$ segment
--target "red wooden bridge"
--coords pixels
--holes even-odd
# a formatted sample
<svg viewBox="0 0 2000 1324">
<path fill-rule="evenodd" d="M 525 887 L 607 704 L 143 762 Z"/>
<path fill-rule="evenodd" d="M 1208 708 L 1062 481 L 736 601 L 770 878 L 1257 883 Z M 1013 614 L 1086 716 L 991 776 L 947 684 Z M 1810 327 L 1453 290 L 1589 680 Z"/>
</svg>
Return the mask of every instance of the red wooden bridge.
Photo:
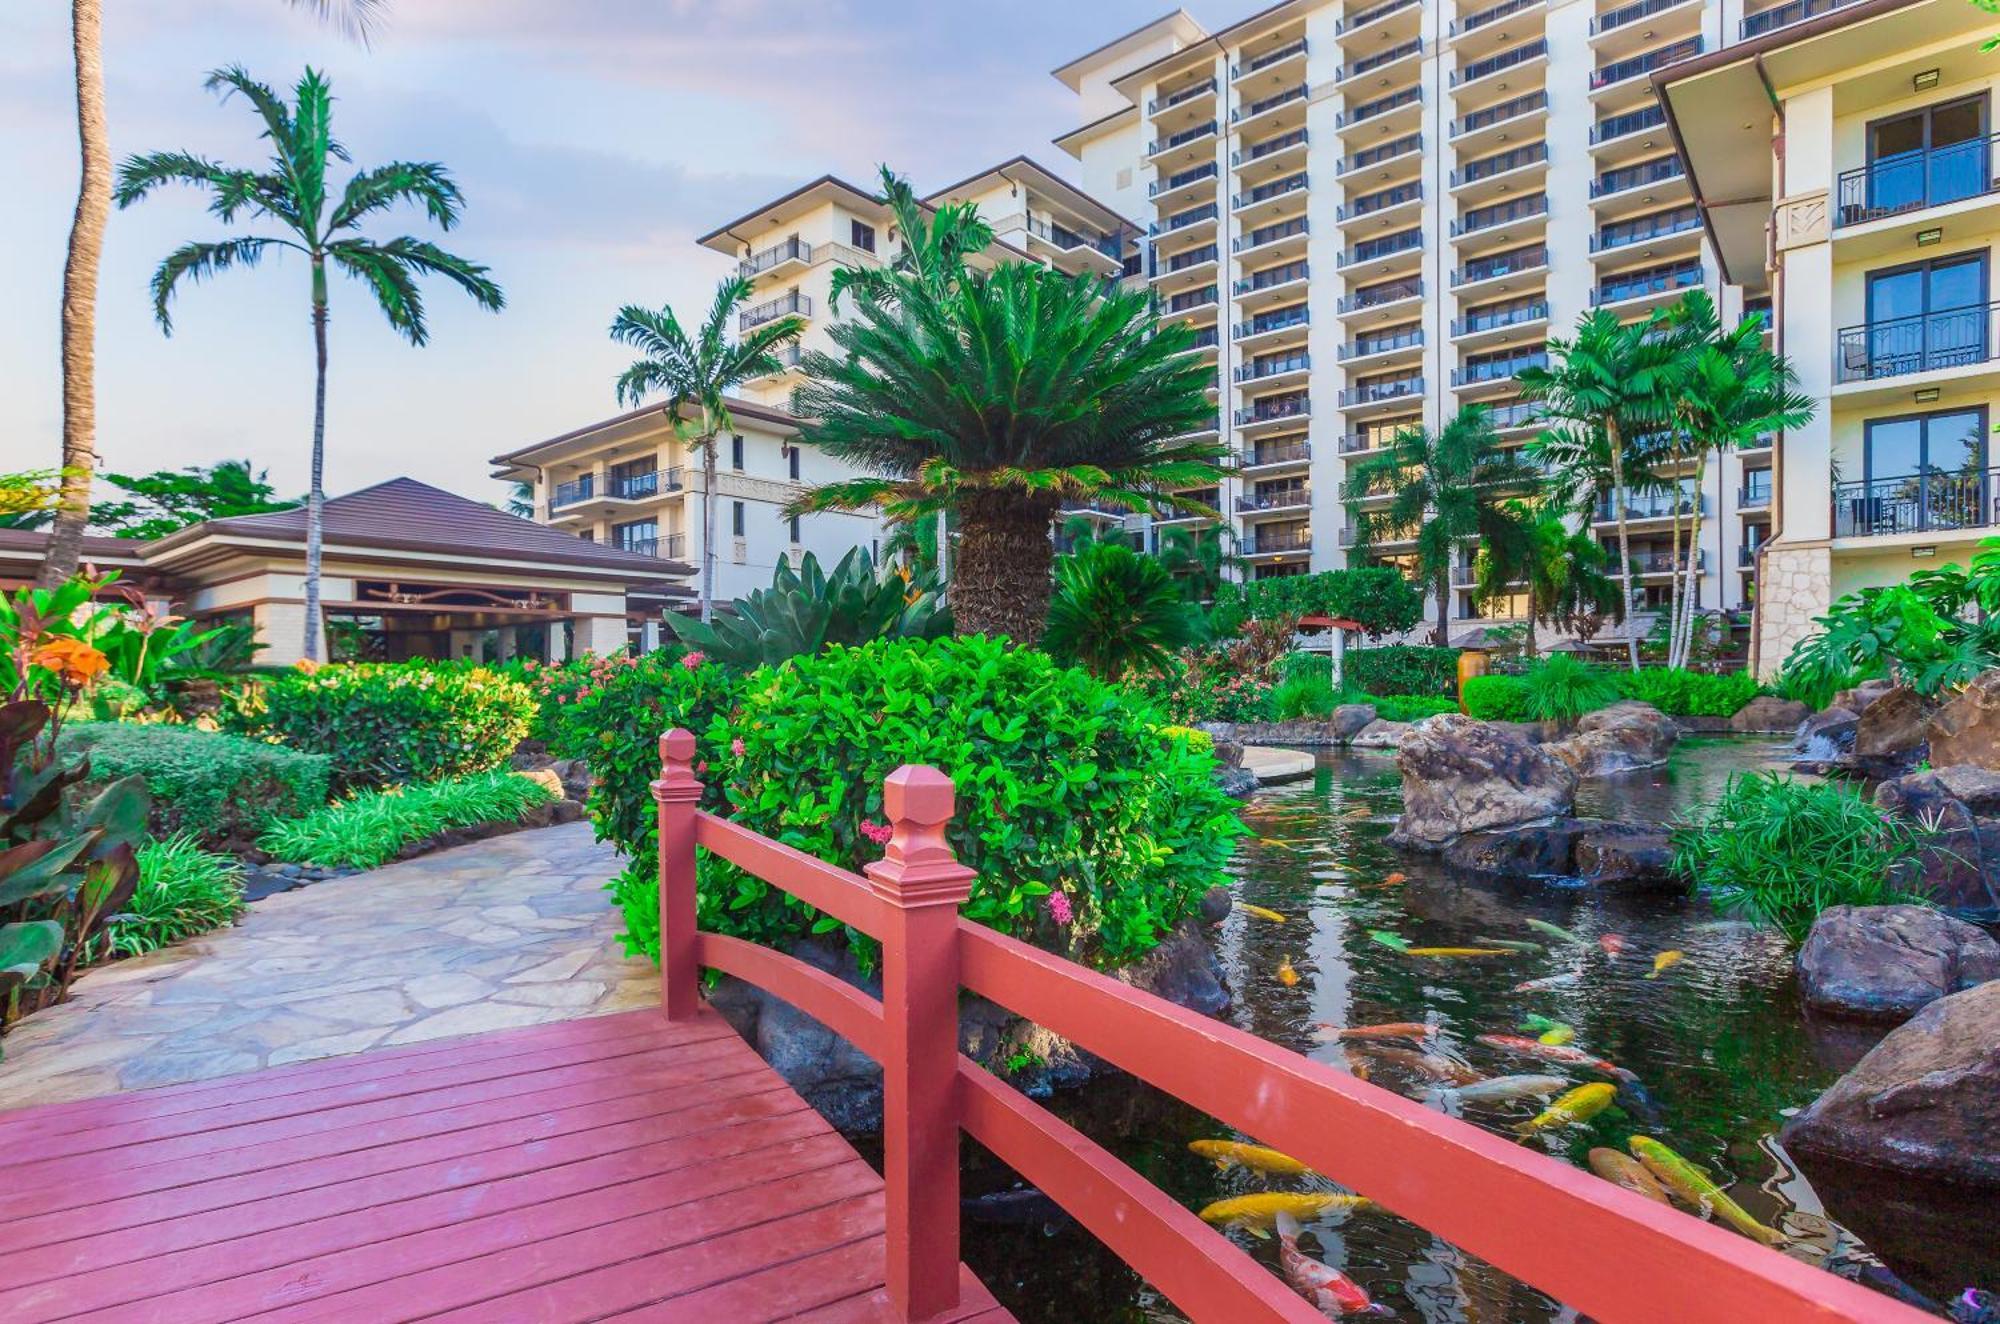
<svg viewBox="0 0 2000 1324">
<path fill-rule="evenodd" d="M 1011 1318 L 958 1260 L 958 1146 L 970 1134 L 1056 1201 L 1194 1319 L 1226 1324 L 1323 1318 L 1265 1268 L 1101 1148 L 956 1052 L 956 1005 L 962 988 L 993 1000 L 1335 1179 L 1599 1321 L 1917 1322 L 1928 1316 L 1596 1177 L 959 918 L 972 878 L 946 845 L 952 783 L 932 768 L 900 768 L 885 784 L 893 835 L 884 858 L 858 877 L 699 810 L 691 735 L 676 730 L 661 740 L 662 1009 L 375 1052 L 203 1083 L 23 1110 L 0 1117 L 0 1321 L 605 1320 L 1003 1321 Z M 879 1177 L 698 998 L 702 966 L 725 970 L 780 995 L 878 1058 L 885 1076 L 884 1171 Z M 723 857 L 883 942 L 881 1001 L 785 955 L 695 927 L 696 849 Z"/>
</svg>

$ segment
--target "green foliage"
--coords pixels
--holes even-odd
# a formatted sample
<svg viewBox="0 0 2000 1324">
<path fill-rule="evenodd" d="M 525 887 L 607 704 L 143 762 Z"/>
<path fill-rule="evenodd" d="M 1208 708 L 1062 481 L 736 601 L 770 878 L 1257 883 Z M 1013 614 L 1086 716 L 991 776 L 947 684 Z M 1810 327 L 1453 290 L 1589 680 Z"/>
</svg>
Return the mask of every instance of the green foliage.
<svg viewBox="0 0 2000 1324">
<path fill-rule="evenodd" d="M 1385 695 L 1363 697 L 1357 701 L 1368 703 L 1376 707 L 1378 719 L 1395 722 L 1414 722 L 1444 713 L 1459 711 L 1459 705 L 1454 698 L 1426 695 Z"/>
<path fill-rule="evenodd" d="M 1323 656 L 1303 653 L 1289 655 L 1280 666 L 1281 680 L 1268 692 L 1269 715 L 1273 720 L 1328 719 L 1338 707 L 1351 704 L 1372 705 L 1379 720 L 1409 723 L 1458 708 L 1457 702 L 1450 697 L 1427 695 L 1374 695 L 1351 688 L 1337 689 L 1332 685 L 1330 661 Z"/>
<path fill-rule="evenodd" d="M 1529 714 L 1527 685 L 1521 677 L 1498 674 L 1488 674 L 1468 678 L 1463 687 L 1463 704 L 1468 715 L 1481 721 L 1532 721 Z"/>
<path fill-rule="evenodd" d="M 1385 645 L 1347 651 L 1344 660 L 1344 678 L 1350 687 L 1371 695 L 1448 695 L 1456 692 L 1459 649 L 1411 645 Z"/>
<path fill-rule="evenodd" d="M 331 757 L 335 790 L 457 776 L 488 770 L 501 764 L 529 731 L 536 699 L 523 683 L 484 667 L 413 662 L 398 664 L 344 664 L 272 676 L 261 689 L 261 701 L 231 717 L 234 727 L 276 739 L 293 748 Z"/>
<path fill-rule="evenodd" d="M 1646 668 L 1636 672 L 1621 671 L 1608 673 L 1619 697 L 1646 702 L 1672 717 L 1730 717 L 1763 690 L 1749 671 L 1711 674 L 1676 668 Z"/>
<path fill-rule="evenodd" d="M 1610 675 L 1601 669 L 1582 662 L 1568 654 L 1557 654 L 1538 662 L 1523 675 L 1523 703 L 1530 721 L 1572 721 L 1586 713 L 1616 701 L 1619 692 Z"/>
<path fill-rule="evenodd" d="M 1923 900 L 1910 889 L 1919 852 L 1931 835 L 1923 828 L 1881 811 L 1853 788 L 1840 783 L 1804 781 L 1778 773 L 1750 773 L 1733 777 L 1716 804 L 1676 825 L 1672 833 L 1676 865 L 1721 910 L 1781 929 L 1794 942 L 1802 939 L 1820 912 L 1835 905 L 1880 905 Z"/>
<path fill-rule="evenodd" d="M 1782 669 L 1771 691 L 1781 698 L 1804 703 L 1814 710 L 1824 709 L 1832 703 L 1836 693 L 1882 677 L 1881 666 L 1861 667 L 1843 670 L 1836 666 L 1827 668 Z"/>
<path fill-rule="evenodd" d="M 97 503 L 90 508 L 91 523 L 122 538 L 154 540 L 186 527 L 212 519 L 288 510 L 301 503 L 277 498 L 262 469 L 253 471 L 249 459 L 223 460 L 209 466 L 190 465 L 180 470 L 160 470 L 139 477 L 105 472 L 102 479 L 129 494 L 132 499 Z"/>
<path fill-rule="evenodd" d="M 1346 698 L 1332 683 L 1329 668 L 1319 672 L 1303 671 L 1287 676 L 1268 692 L 1269 714 L 1273 720 L 1326 719 Z"/>
<path fill-rule="evenodd" d="M 1370 566 L 1219 585 L 1210 621 L 1211 632 L 1219 636 L 1234 635 L 1245 620 L 1307 615 L 1326 615 L 1355 620 L 1369 638 L 1401 632 L 1414 626 L 1423 616 L 1423 596 L 1398 569 L 1387 566 Z"/>
<path fill-rule="evenodd" d="M 64 755 L 88 756 L 94 783 L 137 776 L 144 784 L 152 803 L 150 830 L 158 837 L 184 833 L 199 846 L 247 845 L 275 818 L 301 816 L 325 805 L 329 791 L 330 761 L 326 755 L 305 753 L 245 737 L 205 731 L 191 726 L 156 723 L 70 723 L 59 743 Z"/>
<path fill-rule="evenodd" d="M 1133 672 L 1163 673 L 1172 667 L 1174 651 L 1195 642 L 1202 629 L 1199 609 L 1186 601 L 1172 574 L 1160 561 L 1113 543 L 1096 543 L 1058 559 L 1043 647 L 1065 665 L 1080 665 L 1099 678 L 1116 679 Z"/>
<path fill-rule="evenodd" d="M 1816 623 L 1820 628 L 1796 645 L 1781 669 L 1781 685 L 1788 694 L 1822 700 L 1862 676 L 1883 675 L 1930 698 L 1956 689 L 2000 660 L 2000 538 L 1983 539 L 1967 570 L 1954 566 L 1916 572 L 1906 583 L 1865 589 L 1839 598 Z"/>
<path fill-rule="evenodd" d="M 910 579 L 888 567 L 878 570 L 865 547 L 856 546 L 843 557 L 830 574 L 822 569 L 814 553 L 806 553 L 797 572 L 784 560 L 777 565 L 770 589 L 759 589 L 733 603 L 734 615 L 721 615 L 709 626 L 689 616 L 670 614 L 666 620 L 682 643 L 729 667 L 747 671 L 761 665 L 776 665 L 796 656 L 815 654 L 834 644 L 859 644 L 878 638 L 929 638 L 948 632 L 951 620 L 939 601 L 934 581 Z"/>
<path fill-rule="evenodd" d="M 230 856 L 204 850 L 194 838 L 185 834 L 176 834 L 144 844 L 137 852 L 140 879 L 126 910 L 107 927 L 105 944 L 111 952 L 126 956 L 139 955 L 234 922 L 245 909 L 240 865 Z"/>
<path fill-rule="evenodd" d="M 702 744 L 736 823 L 855 871 L 880 855 L 887 832 L 881 780 L 902 763 L 926 763 L 948 772 L 958 788 L 958 807 L 948 835 L 959 858 L 978 873 L 967 917 L 1082 959 L 1115 966 L 1144 954 L 1218 882 L 1240 827 L 1230 802 L 1215 785 L 1213 755 L 1169 734 L 1123 690 L 1001 640 L 969 637 L 930 641 L 879 641 L 758 672 L 743 683 L 740 710 L 716 715 Z M 783 948 L 809 932 L 835 932 L 839 925 L 711 854 L 700 863 L 701 926 Z M 649 847 L 616 885 L 634 949 L 657 952 Z"/>
<path fill-rule="evenodd" d="M 280 860 L 331 868 L 373 868 L 392 860 L 404 846 L 446 830 L 493 822 L 514 822 L 555 797 L 544 783 L 508 771 L 492 771 L 432 782 L 417 783 L 364 792 L 301 817 L 274 822 L 258 841 L 261 848 Z"/>
</svg>

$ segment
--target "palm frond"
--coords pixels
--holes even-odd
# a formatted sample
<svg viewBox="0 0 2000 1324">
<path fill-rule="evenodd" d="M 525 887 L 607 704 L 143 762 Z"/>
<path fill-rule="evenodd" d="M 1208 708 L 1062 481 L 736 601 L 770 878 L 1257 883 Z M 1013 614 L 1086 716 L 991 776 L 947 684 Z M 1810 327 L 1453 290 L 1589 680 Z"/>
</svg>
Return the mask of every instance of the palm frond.
<svg viewBox="0 0 2000 1324">
<path fill-rule="evenodd" d="M 217 242 L 191 242 L 177 249 L 161 262 L 151 280 L 154 315 L 165 334 L 172 335 L 172 325 L 169 307 L 182 278 L 198 283 L 234 266 L 255 267 L 269 246 L 298 248 L 296 244 L 271 238 L 246 236 Z"/>
<path fill-rule="evenodd" d="M 288 0 L 294 7 L 308 11 L 322 22 L 328 24 L 365 47 L 371 46 L 388 10 L 388 0 Z"/>
<path fill-rule="evenodd" d="M 422 205 L 427 216 L 443 230 L 449 231 L 457 222 L 464 198 L 444 166 L 434 162 L 394 162 L 357 173 L 349 180 L 328 221 L 328 233 L 354 228 L 362 218 L 405 201 Z"/>
</svg>

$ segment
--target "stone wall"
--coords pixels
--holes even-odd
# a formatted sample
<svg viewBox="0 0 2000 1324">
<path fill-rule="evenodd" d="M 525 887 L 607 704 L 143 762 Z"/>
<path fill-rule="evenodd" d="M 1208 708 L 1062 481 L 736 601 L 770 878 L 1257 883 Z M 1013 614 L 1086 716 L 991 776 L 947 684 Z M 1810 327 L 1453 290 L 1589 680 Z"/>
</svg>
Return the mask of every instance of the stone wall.
<svg viewBox="0 0 2000 1324">
<path fill-rule="evenodd" d="M 1772 680 L 1794 646 L 1814 630 L 1814 617 L 1825 614 L 1832 600 L 1831 552 L 1827 546 L 1771 546 L 1764 551 L 1758 583 L 1755 622 L 1757 646 L 1756 664 L 1759 680 Z"/>
</svg>

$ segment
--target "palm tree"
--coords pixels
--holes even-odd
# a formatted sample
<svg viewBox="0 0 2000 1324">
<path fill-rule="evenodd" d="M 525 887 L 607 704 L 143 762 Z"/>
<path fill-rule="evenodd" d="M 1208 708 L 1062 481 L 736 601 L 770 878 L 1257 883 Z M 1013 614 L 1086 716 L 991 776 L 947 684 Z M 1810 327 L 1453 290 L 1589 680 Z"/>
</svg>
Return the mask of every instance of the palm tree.
<svg viewBox="0 0 2000 1324">
<path fill-rule="evenodd" d="M 1647 434 L 1671 421 L 1673 387 L 1678 371 L 1678 350 L 1668 337 L 1659 334 L 1660 312 L 1636 324 L 1624 325 L 1609 311 L 1595 310 L 1581 316 L 1573 339 L 1549 338 L 1549 365 L 1526 368 L 1516 375 L 1523 399 L 1540 402 L 1549 425 L 1528 447 L 1545 470 L 1554 471 L 1577 509 L 1588 509 L 1588 499 L 1607 486 L 1612 500 L 1619 545 L 1618 567 L 1625 603 L 1631 603 L 1631 556 L 1627 504 L 1628 452 Z M 1638 640 L 1627 631 L 1628 662 L 1634 671 L 1639 667 Z"/>
<path fill-rule="evenodd" d="M 1228 542 L 1236 536 L 1227 524 L 1205 528 L 1175 526 L 1160 530 L 1155 556 L 1182 587 L 1183 594 L 1192 603 L 1208 603 L 1213 601 L 1228 570 L 1241 568 L 1245 562 L 1228 550 Z"/>
<path fill-rule="evenodd" d="M 1575 529 L 1565 517 L 1543 506 L 1511 501 L 1505 508 L 1506 519 L 1480 549 L 1475 566 L 1475 597 L 1489 603 L 1521 590 L 1526 596 L 1530 613 L 1525 649 L 1530 657 L 1536 653 L 1534 626 L 1543 625 L 1569 633 L 1580 633 L 1607 616 L 1622 622 L 1624 614 L 1617 582 L 1604 572 L 1609 555 L 1590 531 Z"/>
<path fill-rule="evenodd" d="M 503 507 L 507 513 L 518 518 L 532 520 L 536 513 L 535 487 L 531 481 L 519 480 L 509 484 L 508 494 Z"/>
<path fill-rule="evenodd" d="M 1536 484 L 1537 473 L 1501 443 L 1483 406 L 1469 403 L 1435 433 L 1416 425 L 1397 434 L 1386 449 L 1354 465 L 1344 482 L 1343 499 L 1357 532 L 1354 556 L 1365 558 L 1374 543 L 1390 538 L 1415 540 L 1418 578 L 1431 585 L 1437 604 L 1436 641 L 1448 646 L 1451 574 L 1459 545 L 1469 537 L 1486 540 L 1505 535 L 1506 499 Z M 1386 508 L 1364 511 L 1362 501 L 1386 493 L 1393 497 Z"/>
<path fill-rule="evenodd" d="M 984 230 L 973 209 L 942 208 L 927 218 L 905 186 L 889 191 L 900 234 L 916 237 L 909 263 L 845 276 L 842 289 L 855 295 L 856 313 L 828 329 L 839 355 L 807 352 L 793 411 L 806 420 L 805 437 L 832 456 L 878 475 L 821 486 L 793 503 L 792 512 L 879 507 L 894 521 L 949 509 L 957 531 L 951 601 L 959 633 L 1003 635 L 1027 645 L 1041 636 L 1050 599 L 1051 523 L 1062 505 L 1093 501 L 1129 509 L 1170 508 L 1215 517 L 1216 512 L 1175 492 L 1217 481 L 1221 445 L 1190 440 L 1215 414 L 1205 394 L 1214 372 L 1182 353 L 1192 341 L 1185 328 L 1159 326 L 1149 296 L 1028 263 L 1008 262 L 982 273 L 966 267 L 967 234 Z"/>
<path fill-rule="evenodd" d="M 61 314 L 61 357 L 63 377 L 62 479 L 58 510 L 38 581 L 48 588 L 72 576 L 79 564 L 81 539 L 86 528 L 95 455 L 94 339 L 96 297 L 103 239 L 111 203 L 111 165 L 102 68 L 102 0 L 72 0 L 73 55 L 82 180 L 68 241 Z M 290 0 L 343 27 L 365 44 L 383 0 Z"/>
<path fill-rule="evenodd" d="M 1686 438 L 1696 463 L 1694 490 L 1703 490 L 1709 454 L 1747 448 L 1771 432 L 1805 427 L 1815 412 L 1814 398 L 1798 390 L 1796 374 L 1784 357 L 1767 348 L 1762 317 L 1744 318 L 1733 330 L 1725 330 L 1712 300 L 1705 291 L 1693 291 L 1668 313 L 1667 326 L 1682 356 L 1675 394 L 1676 431 Z M 1696 503 L 1685 570 L 1676 574 L 1669 634 L 1668 666 L 1686 666 L 1692 644 L 1702 509 Z"/>
<path fill-rule="evenodd" d="M 309 66 L 296 85 L 291 106 L 238 65 L 212 72 L 204 85 L 224 99 L 241 94 L 258 114 L 273 154 L 268 172 L 228 167 L 188 152 L 162 152 L 128 158 L 120 167 L 115 197 L 123 209 L 168 183 L 184 183 L 211 191 L 210 213 L 226 225 L 242 217 L 273 222 L 280 233 L 191 242 L 167 255 L 151 279 L 155 316 L 165 334 L 173 331 L 168 307 L 182 278 L 198 282 L 234 267 L 255 267 L 272 248 L 303 253 L 308 261 L 316 372 L 307 529 L 303 656 L 317 661 L 321 629 L 320 586 L 329 300 L 328 265 L 365 284 L 392 328 L 416 347 L 428 343 L 428 332 L 417 276 L 439 274 L 460 287 L 482 308 L 498 312 L 505 296 L 483 267 L 424 240 L 404 235 L 381 243 L 362 236 L 360 226 L 370 216 L 403 203 L 420 205 L 440 229 L 449 231 L 458 220 L 463 197 L 443 165 L 431 162 L 395 162 L 353 173 L 336 201 L 329 193 L 328 160 L 350 161 L 347 151 L 330 133 L 331 85 Z"/>
<path fill-rule="evenodd" d="M 656 311 L 630 304 L 619 311 L 610 329 L 611 339 L 642 353 L 618 378 L 615 388 L 619 403 L 634 408 L 650 394 L 664 393 L 663 413 L 684 445 L 699 451 L 703 461 L 703 523 L 700 616 L 704 624 L 712 620 L 716 566 L 716 448 L 718 436 L 735 428 L 729 405 L 729 394 L 744 383 L 783 370 L 777 352 L 797 341 L 805 326 L 801 319 L 786 316 L 749 329 L 733 342 L 727 335 L 728 322 L 751 294 L 751 282 L 738 273 L 719 283 L 711 307 L 695 338 L 691 341 L 669 305 Z M 683 420 L 686 410 L 699 411 L 692 423 Z"/>
<path fill-rule="evenodd" d="M 1163 562 L 1118 543 L 1094 542 L 1058 559 L 1043 646 L 1061 662 L 1081 666 L 1100 678 L 1117 680 L 1136 670 L 1158 672 L 1168 669 L 1177 650 L 1196 642 L 1202 632 L 1200 609 L 1186 598 Z"/>
</svg>

